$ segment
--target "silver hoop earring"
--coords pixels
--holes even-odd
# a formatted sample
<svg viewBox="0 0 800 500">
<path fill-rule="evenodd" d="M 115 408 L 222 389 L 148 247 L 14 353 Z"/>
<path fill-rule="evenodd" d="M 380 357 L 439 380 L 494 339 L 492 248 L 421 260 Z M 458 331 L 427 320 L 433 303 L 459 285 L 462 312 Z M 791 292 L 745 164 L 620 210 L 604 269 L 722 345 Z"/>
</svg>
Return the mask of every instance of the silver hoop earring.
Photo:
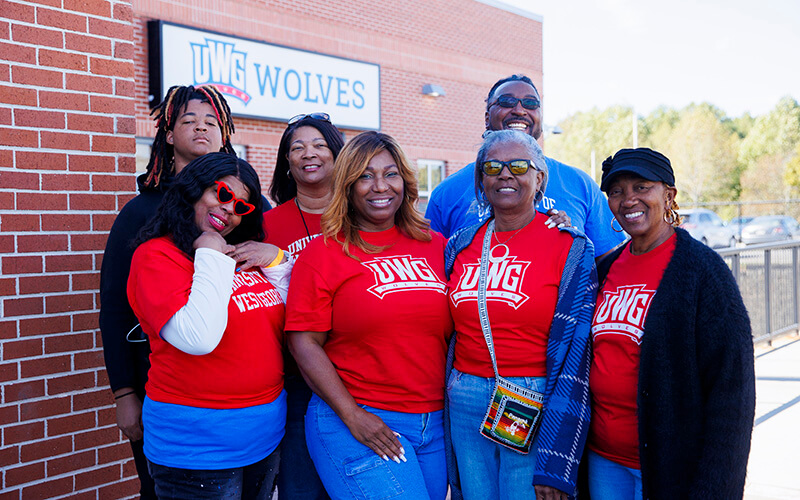
<svg viewBox="0 0 800 500">
<path fill-rule="evenodd" d="M 614 227 L 614 223 L 615 221 L 619 223 L 615 217 L 614 216 L 611 221 L 611 226 L 612 230 L 619 233 L 624 232 L 624 229 L 623 229 L 620 224 L 620 229 L 616 229 L 618 228 Z"/>
</svg>

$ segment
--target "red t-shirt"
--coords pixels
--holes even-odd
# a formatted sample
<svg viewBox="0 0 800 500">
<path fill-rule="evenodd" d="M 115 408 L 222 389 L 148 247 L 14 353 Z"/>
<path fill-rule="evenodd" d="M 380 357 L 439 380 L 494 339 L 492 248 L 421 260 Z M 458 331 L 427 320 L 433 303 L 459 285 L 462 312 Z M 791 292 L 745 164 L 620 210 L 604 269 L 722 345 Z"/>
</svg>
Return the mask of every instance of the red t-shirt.
<svg viewBox="0 0 800 500">
<path fill-rule="evenodd" d="M 324 349 L 345 386 L 357 402 L 378 408 L 408 413 L 424 413 L 442 409 L 447 341 L 452 329 L 444 282 L 444 238 L 435 231 L 431 242 L 413 240 L 394 227 L 378 233 L 361 232 L 362 239 L 375 245 L 391 247 L 377 254 L 367 254 L 352 246 L 350 250 L 360 261 L 345 255 L 341 245 L 332 239 L 317 238 L 308 245 L 294 266 L 287 302 L 286 331 L 329 332 Z"/>
<path fill-rule="evenodd" d="M 146 390 L 149 397 L 156 401 L 195 407 L 219 409 L 248 407 L 272 402 L 283 389 L 283 364 L 281 350 L 283 339 L 284 306 L 276 288 L 255 268 L 235 274 L 233 285 L 233 293 L 229 302 L 227 327 L 218 346 L 208 355 L 191 355 L 181 351 L 162 339 L 159 333 L 176 312 L 187 303 L 192 286 L 194 263 L 187 255 L 177 248 L 168 236 L 145 241 L 134 253 L 127 289 L 130 304 L 150 342 L 151 364 Z"/>
<path fill-rule="evenodd" d="M 505 248 L 497 243 L 504 242 L 508 249 L 508 254 L 501 262 L 489 264 L 487 287 L 487 307 L 499 372 L 503 377 L 524 376 L 538 377 L 546 375 L 546 351 L 550 328 L 555 310 L 562 273 L 573 239 L 570 235 L 544 226 L 547 216 L 537 213 L 533 221 L 519 231 L 496 232 L 492 239 L 493 257 L 505 256 Z M 481 250 L 487 225 L 483 225 L 468 247 L 458 254 L 448 285 L 451 311 L 458 336 L 454 367 L 462 372 L 482 377 L 493 377 L 494 373 L 487 345 L 481 328 L 478 310 L 477 297 Z"/>
<path fill-rule="evenodd" d="M 673 234 L 667 241 L 645 254 L 632 255 L 629 244 L 613 264 L 600 290 L 592 323 L 593 355 L 590 376 L 590 388 L 592 396 L 592 415 L 590 427 L 589 444 L 590 449 L 610 460 L 629 468 L 639 469 L 637 397 L 640 351 L 644 325 L 650 305 L 674 251 L 676 238 Z"/>
<path fill-rule="evenodd" d="M 296 203 L 296 198 L 294 198 L 263 214 L 263 227 L 266 234 L 265 242 L 273 244 L 282 249 L 287 250 L 295 259 L 309 242 L 321 234 L 321 214 L 314 214 L 300 211 Z"/>
</svg>

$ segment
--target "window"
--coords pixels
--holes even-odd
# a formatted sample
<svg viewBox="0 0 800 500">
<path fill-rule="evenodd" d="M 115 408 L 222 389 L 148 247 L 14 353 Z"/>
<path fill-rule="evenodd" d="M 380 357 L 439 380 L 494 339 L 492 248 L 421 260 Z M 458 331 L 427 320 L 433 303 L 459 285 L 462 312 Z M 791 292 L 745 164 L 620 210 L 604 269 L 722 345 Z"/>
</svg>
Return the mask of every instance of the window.
<svg viewBox="0 0 800 500">
<path fill-rule="evenodd" d="M 436 186 L 441 182 L 444 177 L 445 167 L 445 162 L 438 160 L 417 160 L 418 172 L 419 210 L 424 213 L 425 212 L 430 195 Z"/>
<path fill-rule="evenodd" d="M 136 161 L 136 174 L 137 176 L 145 172 L 150 158 L 151 150 L 153 139 L 151 138 L 136 137 L 136 151 L 135 155 Z"/>
</svg>

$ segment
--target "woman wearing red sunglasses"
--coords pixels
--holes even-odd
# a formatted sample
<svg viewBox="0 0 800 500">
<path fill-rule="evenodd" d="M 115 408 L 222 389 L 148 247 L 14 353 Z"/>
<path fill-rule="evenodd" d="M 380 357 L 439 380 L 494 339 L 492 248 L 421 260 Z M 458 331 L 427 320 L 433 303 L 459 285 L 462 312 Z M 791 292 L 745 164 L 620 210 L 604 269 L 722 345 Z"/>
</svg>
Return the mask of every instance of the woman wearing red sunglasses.
<svg viewBox="0 0 800 500">
<path fill-rule="evenodd" d="M 270 498 L 279 459 L 278 445 L 283 437 L 286 411 L 282 355 L 285 289 L 281 290 L 281 281 L 288 281 L 289 265 L 279 248 L 270 245 L 272 267 L 244 269 L 233 257 L 237 243 L 263 240 L 261 191 L 257 174 L 247 162 L 225 153 L 210 153 L 191 162 L 174 180 L 155 218 L 143 229 L 133 258 L 128 286 L 128 299 L 152 345 L 151 364 L 143 409 L 144 449 L 158 498 Z"/>
</svg>

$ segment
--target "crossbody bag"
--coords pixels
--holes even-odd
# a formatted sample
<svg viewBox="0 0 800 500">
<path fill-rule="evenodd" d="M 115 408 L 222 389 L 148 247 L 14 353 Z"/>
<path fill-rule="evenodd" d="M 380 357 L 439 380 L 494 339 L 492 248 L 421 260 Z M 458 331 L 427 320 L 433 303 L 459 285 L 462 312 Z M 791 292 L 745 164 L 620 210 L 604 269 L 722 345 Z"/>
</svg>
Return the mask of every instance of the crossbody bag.
<svg viewBox="0 0 800 500">
<path fill-rule="evenodd" d="M 495 378 L 495 387 L 484 419 L 479 430 L 483 436 L 499 444 L 522 454 L 528 454 L 542 418 L 544 394 L 515 384 L 500 376 L 498 369 L 487 308 L 487 282 L 489 258 L 491 254 L 491 239 L 494 232 L 495 221 L 491 220 L 488 225 L 482 247 L 477 300 L 481 327 L 491 357 Z"/>
</svg>

